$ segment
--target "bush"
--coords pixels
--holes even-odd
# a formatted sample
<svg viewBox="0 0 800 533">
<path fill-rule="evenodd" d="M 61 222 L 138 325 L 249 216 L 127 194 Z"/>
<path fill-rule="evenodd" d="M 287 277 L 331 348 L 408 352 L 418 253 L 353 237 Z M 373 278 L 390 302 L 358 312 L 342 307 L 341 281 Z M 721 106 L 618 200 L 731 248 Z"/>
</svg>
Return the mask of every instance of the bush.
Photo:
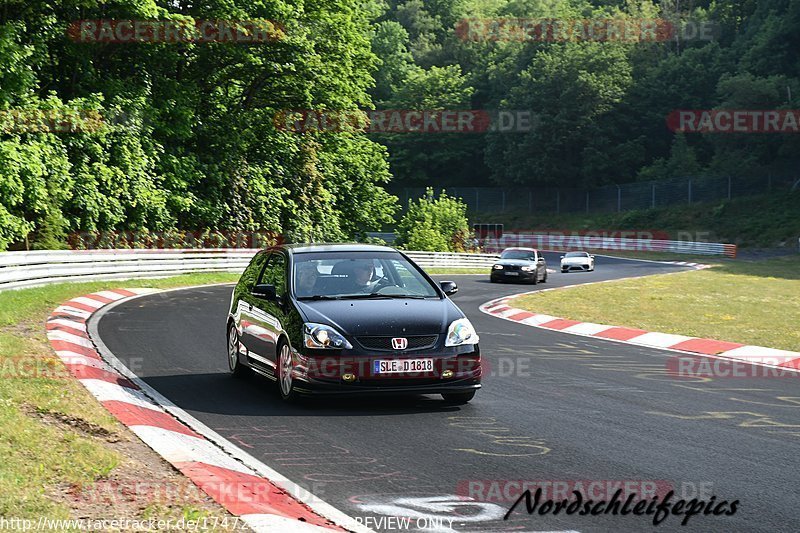
<svg viewBox="0 0 800 533">
<path fill-rule="evenodd" d="M 461 252 L 465 251 L 465 243 L 470 237 L 467 215 L 467 206 L 460 199 L 447 196 L 443 190 L 439 198 L 434 198 L 433 188 L 428 188 L 425 196 L 415 201 L 409 201 L 408 210 L 397 226 L 398 243 L 409 249 L 425 251 L 440 251 Z"/>
<path fill-rule="evenodd" d="M 407 248 L 410 250 L 421 251 L 444 252 L 451 251 L 446 238 L 439 232 L 429 227 L 421 227 L 412 229 L 408 236 Z"/>
</svg>

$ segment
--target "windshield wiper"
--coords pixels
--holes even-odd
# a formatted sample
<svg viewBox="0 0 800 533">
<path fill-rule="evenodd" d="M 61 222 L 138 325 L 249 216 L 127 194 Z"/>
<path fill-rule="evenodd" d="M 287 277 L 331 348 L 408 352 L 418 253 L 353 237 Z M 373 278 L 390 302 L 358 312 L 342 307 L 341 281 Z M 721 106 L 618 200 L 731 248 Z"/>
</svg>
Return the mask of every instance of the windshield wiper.
<svg viewBox="0 0 800 533">
<path fill-rule="evenodd" d="M 420 295 L 409 295 L 389 294 L 385 294 L 374 292 L 373 293 L 359 294 L 347 295 L 339 297 L 341 299 L 382 299 L 386 298 L 391 299 L 423 299 L 427 297 Z"/>
<path fill-rule="evenodd" d="M 296 299 L 301 300 L 338 300 L 342 298 L 339 296 L 317 295 L 312 295 L 314 296 L 309 296 L 299 297 Z"/>
</svg>

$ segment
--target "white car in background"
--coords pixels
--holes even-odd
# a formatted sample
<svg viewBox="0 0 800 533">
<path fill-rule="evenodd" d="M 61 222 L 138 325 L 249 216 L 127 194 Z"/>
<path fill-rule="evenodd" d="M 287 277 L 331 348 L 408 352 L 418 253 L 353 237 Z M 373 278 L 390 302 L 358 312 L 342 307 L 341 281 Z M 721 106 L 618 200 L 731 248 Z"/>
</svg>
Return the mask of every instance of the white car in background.
<svg viewBox="0 0 800 533">
<path fill-rule="evenodd" d="M 595 256 L 590 254 L 587 252 L 569 252 L 562 256 L 561 257 L 561 272 L 566 273 L 570 271 L 594 271 L 595 265 Z"/>
</svg>

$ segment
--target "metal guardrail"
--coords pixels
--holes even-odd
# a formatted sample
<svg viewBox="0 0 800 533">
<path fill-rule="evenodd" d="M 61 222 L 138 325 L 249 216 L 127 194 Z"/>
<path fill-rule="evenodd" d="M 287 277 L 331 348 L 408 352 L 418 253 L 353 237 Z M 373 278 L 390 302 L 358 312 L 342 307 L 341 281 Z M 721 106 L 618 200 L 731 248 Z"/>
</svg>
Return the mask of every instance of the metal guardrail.
<svg viewBox="0 0 800 533">
<path fill-rule="evenodd" d="M 188 249 L 174 250 L 128 249 L 118 250 L 10 252 L 0 253 L 0 290 L 29 287 L 61 282 L 112 279 L 157 277 L 196 272 L 243 271 L 257 249 Z"/>
<path fill-rule="evenodd" d="M 490 268 L 499 257 L 499 254 L 481 254 L 459 253 L 431 252 L 405 251 L 404 253 L 420 266 L 426 268 L 446 267 L 451 268 Z"/>
<path fill-rule="evenodd" d="M 541 234 L 507 234 L 499 239 L 487 239 L 482 242 L 482 248 L 487 251 L 498 251 L 510 247 L 530 247 L 544 250 L 563 251 L 586 250 L 653 252 L 668 252 L 682 254 L 711 255 L 725 256 L 735 258 L 737 253 L 737 246 L 732 244 L 651 239 L 608 237 L 602 237 L 587 235 Z"/>
<path fill-rule="evenodd" d="M 200 272 L 242 272 L 258 249 L 125 249 L 121 250 L 86 250 L 11 252 L 0 253 L 0 290 L 39 286 L 58 282 L 159 277 Z M 564 251 L 568 250 L 655 251 L 736 257 L 736 246 L 730 244 L 582 236 L 519 234 L 509 234 L 500 239 L 483 242 L 484 250 L 498 252 L 507 247 L 525 246 L 546 250 Z M 494 253 L 476 254 L 408 251 L 407 255 L 423 268 L 489 268 L 499 256 Z"/>
<path fill-rule="evenodd" d="M 0 290 L 31 287 L 60 282 L 161 277 L 195 272 L 242 272 L 258 249 L 126 249 L 122 250 L 104 250 L 9 252 L 0 253 Z M 489 267 L 498 256 L 489 254 L 460 254 L 410 251 L 405 253 L 423 268 L 442 267 L 456 267 L 471 268 Z"/>
</svg>

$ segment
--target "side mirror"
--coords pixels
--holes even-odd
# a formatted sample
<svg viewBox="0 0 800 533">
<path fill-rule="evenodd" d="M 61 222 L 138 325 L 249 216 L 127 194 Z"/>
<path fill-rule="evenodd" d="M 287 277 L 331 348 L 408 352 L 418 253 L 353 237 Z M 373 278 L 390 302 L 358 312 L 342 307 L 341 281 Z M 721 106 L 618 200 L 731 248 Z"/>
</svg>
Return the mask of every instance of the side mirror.
<svg viewBox="0 0 800 533">
<path fill-rule="evenodd" d="M 251 290 L 251 295 L 257 298 L 267 300 L 277 300 L 276 290 L 274 285 L 266 284 L 258 284 Z"/>
<path fill-rule="evenodd" d="M 564 259 L 566 257 L 562 255 L 561 257 L 560 255 L 560 259 Z"/>
<path fill-rule="evenodd" d="M 592 259 L 593 259 L 596 257 L 593 255 L 588 256 Z"/>
<path fill-rule="evenodd" d="M 545 262 L 545 258 L 542 256 L 541 255 L 538 259 L 538 262 Z"/>
<path fill-rule="evenodd" d="M 458 292 L 458 288 L 456 283 L 452 281 L 440 281 L 440 287 L 445 294 L 449 296 Z"/>
</svg>

